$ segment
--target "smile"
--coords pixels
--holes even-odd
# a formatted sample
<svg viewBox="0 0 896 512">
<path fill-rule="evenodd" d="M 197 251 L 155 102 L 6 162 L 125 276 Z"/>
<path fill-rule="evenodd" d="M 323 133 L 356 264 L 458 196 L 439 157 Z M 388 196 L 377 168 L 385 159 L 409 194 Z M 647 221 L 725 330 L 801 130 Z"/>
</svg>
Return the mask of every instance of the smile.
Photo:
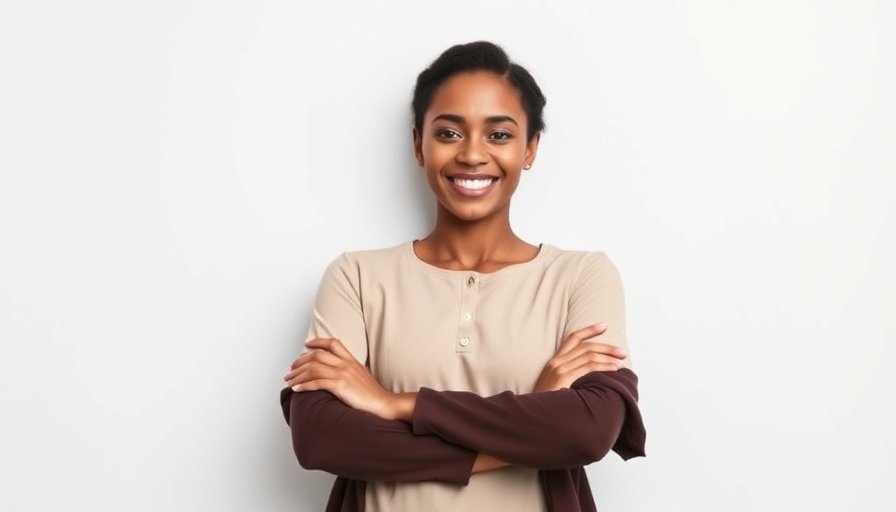
<svg viewBox="0 0 896 512">
<path fill-rule="evenodd" d="M 452 184 L 455 191 L 462 195 L 472 197 L 486 194 L 498 179 L 494 177 L 478 178 L 471 178 L 449 177 L 448 180 Z"/>
</svg>

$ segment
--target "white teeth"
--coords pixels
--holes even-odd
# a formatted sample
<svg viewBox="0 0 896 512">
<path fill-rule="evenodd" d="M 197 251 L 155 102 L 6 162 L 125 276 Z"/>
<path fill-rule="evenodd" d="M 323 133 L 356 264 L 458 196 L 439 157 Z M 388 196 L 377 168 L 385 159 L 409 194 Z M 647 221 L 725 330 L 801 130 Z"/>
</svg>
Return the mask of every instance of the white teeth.
<svg viewBox="0 0 896 512">
<path fill-rule="evenodd" d="M 490 185 L 495 179 L 469 179 L 453 178 L 454 182 L 461 187 L 468 189 L 475 190 L 482 189 Z"/>
</svg>

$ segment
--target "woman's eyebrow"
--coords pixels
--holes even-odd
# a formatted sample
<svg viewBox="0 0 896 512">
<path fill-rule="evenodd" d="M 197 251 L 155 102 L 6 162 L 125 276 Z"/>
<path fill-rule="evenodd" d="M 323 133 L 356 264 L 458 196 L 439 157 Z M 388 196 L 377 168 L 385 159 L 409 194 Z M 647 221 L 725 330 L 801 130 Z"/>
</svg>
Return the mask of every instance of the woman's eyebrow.
<svg viewBox="0 0 896 512">
<path fill-rule="evenodd" d="M 467 121 L 465 117 L 455 114 L 446 114 L 448 113 L 435 116 L 431 122 L 431 124 L 437 121 L 442 120 L 448 121 L 454 123 L 463 124 Z M 505 122 L 509 122 L 517 126 L 519 126 L 517 122 L 510 116 L 506 115 L 492 115 L 485 118 L 486 124 L 495 124 Z"/>
<path fill-rule="evenodd" d="M 495 115 L 486 117 L 486 124 L 494 124 L 506 122 L 509 122 L 517 126 L 519 126 L 517 122 L 510 116 L 506 115 Z"/>
</svg>

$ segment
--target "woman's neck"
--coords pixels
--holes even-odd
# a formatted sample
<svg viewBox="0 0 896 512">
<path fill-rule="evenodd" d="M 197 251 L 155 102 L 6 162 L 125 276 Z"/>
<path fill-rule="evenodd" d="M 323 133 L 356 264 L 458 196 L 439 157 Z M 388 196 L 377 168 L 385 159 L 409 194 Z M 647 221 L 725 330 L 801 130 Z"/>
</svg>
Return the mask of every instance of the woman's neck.
<svg viewBox="0 0 896 512">
<path fill-rule="evenodd" d="M 491 218 L 478 220 L 473 222 L 465 221 L 439 211 L 434 229 L 426 238 L 415 243 L 414 248 L 415 252 L 420 259 L 437 267 L 455 270 L 472 270 L 484 273 L 493 272 L 509 265 L 521 263 L 533 259 L 538 253 L 538 247 L 530 245 L 518 237 L 512 230 L 507 215 L 497 215 Z"/>
</svg>

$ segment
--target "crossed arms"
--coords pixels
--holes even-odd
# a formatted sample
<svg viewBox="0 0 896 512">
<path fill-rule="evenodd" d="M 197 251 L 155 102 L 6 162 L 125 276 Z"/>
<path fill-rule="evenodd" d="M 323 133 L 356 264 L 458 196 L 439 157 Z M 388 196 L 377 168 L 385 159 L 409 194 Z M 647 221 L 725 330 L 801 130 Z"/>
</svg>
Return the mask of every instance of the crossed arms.
<svg viewBox="0 0 896 512">
<path fill-rule="evenodd" d="M 571 333 L 544 368 L 532 393 L 518 394 L 507 392 L 484 398 L 472 393 L 421 388 L 417 393 L 387 393 L 352 354 L 364 349 L 355 344 L 351 352 L 338 340 L 322 336 L 344 336 L 348 339 L 366 339 L 357 270 L 344 256 L 328 268 L 316 299 L 312 334 L 319 336 L 305 344 L 309 350 L 295 361 L 285 379 L 289 385 L 280 394 L 285 418 L 290 425 L 296 455 L 304 468 L 321 470 L 356 480 L 405 481 L 434 480 L 466 485 L 472 473 L 513 464 L 542 469 L 576 468 L 601 458 L 612 449 L 625 458 L 642 455 L 644 432 L 637 406 L 637 377 L 627 367 L 626 355 L 618 346 L 590 341 L 606 332 L 606 325 L 593 325 Z M 603 255 L 586 260 L 579 280 L 589 285 L 575 288 L 570 298 L 570 322 L 575 323 L 600 315 L 612 322 L 623 322 L 621 311 L 593 312 L 594 294 L 601 293 L 601 304 L 622 304 L 621 289 L 616 271 Z M 578 317 L 573 313 L 588 310 Z"/>
</svg>

